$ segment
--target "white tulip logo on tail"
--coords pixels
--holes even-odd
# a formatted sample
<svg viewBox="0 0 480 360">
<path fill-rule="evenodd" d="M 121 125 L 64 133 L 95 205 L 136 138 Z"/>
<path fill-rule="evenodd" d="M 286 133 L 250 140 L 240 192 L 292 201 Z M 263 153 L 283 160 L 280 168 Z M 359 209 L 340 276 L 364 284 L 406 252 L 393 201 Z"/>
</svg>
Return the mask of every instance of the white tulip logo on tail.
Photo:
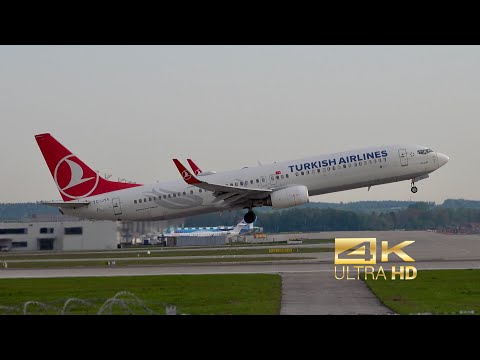
<svg viewBox="0 0 480 360">
<path fill-rule="evenodd" d="M 99 181 L 99 176 L 87 167 L 83 168 L 78 159 L 72 154 L 60 160 L 57 165 L 54 172 L 54 179 L 60 192 L 64 195 L 72 199 L 77 199 L 85 197 L 93 193 L 97 186 Z"/>
<path fill-rule="evenodd" d="M 191 176 L 187 170 L 184 170 L 182 173 L 183 178 L 186 182 L 187 181 L 191 178 Z"/>
</svg>

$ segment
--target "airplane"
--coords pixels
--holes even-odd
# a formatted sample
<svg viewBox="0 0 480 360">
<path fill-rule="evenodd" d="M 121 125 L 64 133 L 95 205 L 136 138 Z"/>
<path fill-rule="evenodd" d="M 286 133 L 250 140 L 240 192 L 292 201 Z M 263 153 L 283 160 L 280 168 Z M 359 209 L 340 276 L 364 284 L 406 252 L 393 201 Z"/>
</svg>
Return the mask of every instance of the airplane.
<svg viewBox="0 0 480 360">
<path fill-rule="evenodd" d="M 183 179 L 146 185 L 112 181 L 103 178 L 61 144 L 49 133 L 35 135 L 35 137 L 63 201 L 40 202 L 48 205 L 57 206 L 62 214 L 90 219 L 122 221 L 165 220 L 214 212 L 238 209 L 247 209 L 243 219 L 249 224 L 256 220 L 255 207 L 270 206 L 274 209 L 288 208 L 308 203 L 311 196 L 385 184 L 407 180 L 411 182 L 411 192 L 417 193 L 416 182 L 428 178 L 429 174 L 443 166 L 449 161 L 449 157 L 424 146 L 403 144 L 379 146 L 315 156 L 216 173 L 196 177 L 177 158 L 173 160 Z"/>
<path fill-rule="evenodd" d="M 234 227 L 215 227 L 193 228 L 179 228 L 169 233 L 164 234 L 165 237 L 192 236 L 195 237 L 220 236 L 225 236 L 229 237 L 237 235 L 245 228 L 249 227 L 250 224 L 248 224 L 243 220 Z"/>
</svg>

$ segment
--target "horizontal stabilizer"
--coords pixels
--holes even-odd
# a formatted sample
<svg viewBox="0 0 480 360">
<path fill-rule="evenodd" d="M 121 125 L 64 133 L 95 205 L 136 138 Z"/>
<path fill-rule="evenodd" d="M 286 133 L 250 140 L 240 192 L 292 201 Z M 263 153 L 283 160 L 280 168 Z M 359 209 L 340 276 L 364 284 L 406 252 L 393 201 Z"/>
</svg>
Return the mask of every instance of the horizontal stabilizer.
<svg viewBox="0 0 480 360">
<path fill-rule="evenodd" d="M 86 206 L 90 204 L 90 201 L 72 201 L 68 202 L 54 201 L 48 201 L 42 202 L 44 201 L 40 202 L 37 202 L 40 204 L 50 206 L 73 209 Z"/>
</svg>

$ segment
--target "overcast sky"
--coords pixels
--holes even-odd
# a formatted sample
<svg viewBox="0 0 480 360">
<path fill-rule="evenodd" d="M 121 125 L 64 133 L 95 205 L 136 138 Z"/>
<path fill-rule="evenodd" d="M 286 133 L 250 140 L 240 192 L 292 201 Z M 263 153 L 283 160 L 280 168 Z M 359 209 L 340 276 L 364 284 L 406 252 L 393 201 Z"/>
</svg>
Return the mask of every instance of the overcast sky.
<svg viewBox="0 0 480 360">
<path fill-rule="evenodd" d="M 447 197 L 480 200 L 480 168 L 477 160 L 480 131 L 480 46 L 0 46 L 0 120 L 1 126 L 0 157 L 0 202 L 19 202 L 61 199 L 34 138 L 35 134 L 49 132 L 96 171 L 142 183 L 179 179 L 179 175 L 171 159 L 192 157 L 202 169 L 219 171 L 272 162 L 381 144 L 406 143 L 424 145 L 450 156 L 449 163 L 418 184 L 418 194 L 411 194 L 409 181 L 362 189 L 312 197 L 311 201 L 411 200 L 443 202 Z"/>
</svg>

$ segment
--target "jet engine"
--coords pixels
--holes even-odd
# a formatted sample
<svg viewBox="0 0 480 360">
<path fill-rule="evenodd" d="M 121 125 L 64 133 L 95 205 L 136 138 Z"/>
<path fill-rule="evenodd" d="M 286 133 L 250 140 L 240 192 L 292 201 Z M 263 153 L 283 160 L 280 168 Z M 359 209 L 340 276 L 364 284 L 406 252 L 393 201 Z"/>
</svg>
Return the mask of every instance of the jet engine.
<svg viewBox="0 0 480 360">
<path fill-rule="evenodd" d="M 272 205 L 272 208 L 277 209 L 292 207 L 304 204 L 309 202 L 309 198 L 308 191 L 307 187 L 302 185 L 295 185 L 297 186 L 292 186 L 279 190 L 274 191 L 270 196 L 269 200 L 266 205 Z"/>
</svg>

